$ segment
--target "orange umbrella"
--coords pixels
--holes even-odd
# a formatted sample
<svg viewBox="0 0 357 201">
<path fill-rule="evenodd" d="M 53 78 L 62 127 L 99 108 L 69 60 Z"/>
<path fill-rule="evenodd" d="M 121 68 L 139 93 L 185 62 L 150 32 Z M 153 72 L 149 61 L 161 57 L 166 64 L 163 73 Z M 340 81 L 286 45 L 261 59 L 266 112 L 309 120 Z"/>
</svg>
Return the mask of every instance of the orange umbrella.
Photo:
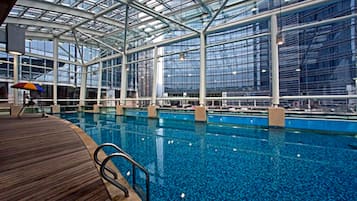
<svg viewBox="0 0 357 201">
<path fill-rule="evenodd" d="M 13 88 L 23 89 L 35 91 L 42 92 L 44 92 L 43 88 L 38 84 L 26 82 L 20 82 L 18 83 L 17 83 L 11 86 Z"/>
</svg>

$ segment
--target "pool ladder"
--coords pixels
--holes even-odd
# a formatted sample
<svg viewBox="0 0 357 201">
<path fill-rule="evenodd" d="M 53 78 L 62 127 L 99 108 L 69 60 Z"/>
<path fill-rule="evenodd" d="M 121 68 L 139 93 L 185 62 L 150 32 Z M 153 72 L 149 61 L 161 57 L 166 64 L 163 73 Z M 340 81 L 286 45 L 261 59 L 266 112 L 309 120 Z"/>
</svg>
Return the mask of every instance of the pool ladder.
<svg viewBox="0 0 357 201">
<path fill-rule="evenodd" d="M 117 181 L 118 177 L 117 173 L 115 173 L 115 171 L 105 165 L 113 158 L 117 157 L 126 159 L 126 160 L 132 164 L 132 186 L 133 188 L 143 200 L 149 201 L 149 172 L 142 166 L 134 160 L 131 156 L 116 145 L 111 143 L 105 143 L 97 147 L 94 153 L 94 158 L 95 162 L 99 165 L 100 169 L 100 173 L 103 178 L 124 192 L 126 198 L 130 195 L 128 189 Z M 139 168 L 143 173 L 144 171 L 146 182 L 146 196 L 144 196 L 144 192 L 138 184 L 137 186 L 136 179 L 136 168 Z M 113 148 L 118 152 L 112 154 L 108 156 L 101 162 L 98 158 L 98 154 L 100 150 L 104 148 L 105 147 L 109 147 Z M 106 171 L 110 172 L 112 175 L 112 177 L 109 176 Z"/>
</svg>

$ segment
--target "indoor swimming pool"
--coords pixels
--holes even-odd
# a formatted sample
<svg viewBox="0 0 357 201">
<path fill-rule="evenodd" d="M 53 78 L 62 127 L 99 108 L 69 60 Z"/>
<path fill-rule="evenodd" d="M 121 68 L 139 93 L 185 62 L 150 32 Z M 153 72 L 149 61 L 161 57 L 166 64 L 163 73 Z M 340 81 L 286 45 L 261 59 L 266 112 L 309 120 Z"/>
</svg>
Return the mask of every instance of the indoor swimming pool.
<svg viewBox="0 0 357 201">
<path fill-rule="evenodd" d="M 341 134 L 317 132 L 288 129 L 270 129 L 262 127 L 247 127 L 235 125 L 226 125 L 199 123 L 189 121 L 162 119 L 151 119 L 139 117 L 124 117 L 111 114 L 74 113 L 70 114 L 61 114 L 61 118 L 70 121 L 84 130 L 98 145 L 109 142 L 117 145 L 123 149 L 150 172 L 150 200 L 156 201 L 189 200 L 233 200 L 310 200 L 357 200 L 357 133 Z M 119 159 L 115 163 L 122 174 L 130 181 L 131 167 Z M 144 187 L 144 176 L 138 173 L 137 178 Z"/>
</svg>

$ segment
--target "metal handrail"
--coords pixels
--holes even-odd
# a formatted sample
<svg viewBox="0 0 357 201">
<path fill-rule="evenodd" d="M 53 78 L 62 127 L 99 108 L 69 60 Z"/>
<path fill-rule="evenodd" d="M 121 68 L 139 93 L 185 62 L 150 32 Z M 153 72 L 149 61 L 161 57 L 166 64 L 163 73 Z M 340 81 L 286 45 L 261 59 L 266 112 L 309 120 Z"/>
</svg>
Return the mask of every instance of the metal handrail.
<svg viewBox="0 0 357 201">
<path fill-rule="evenodd" d="M 105 170 L 108 170 L 109 168 L 106 167 L 106 163 L 113 157 L 119 154 L 125 156 L 123 153 L 113 153 L 116 155 L 113 155 L 113 154 L 105 158 L 101 166 L 100 167 L 100 172 L 102 177 L 109 182 L 124 192 L 125 196 L 125 197 L 129 197 L 129 193 L 128 189 L 117 181 L 116 178 L 114 179 L 106 174 Z M 110 169 L 111 171 L 109 171 L 113 174 L 112 170 Z"/>
<path fill-rule="evenodd" d="M 119 183 L 116 179 L 118 178 L 117 174 L 113 170 L 108 167 L 106 167 L 107 162 L 113 158 L 114 157 L 120 157 L 125 159 L 131 163 L 132 164 L 133 180 L 133 188 L 136 189 L 136 167 L 137 167 L 142 171 L 145 173 L 146 179 L 146 201 L 149 201 L 149 172 L 142 166 L 134 160 L 131 156 L 116 145 L 111 143 L 105 143 L 97 147 L 94 153 L 94 159 L 96 163 L 100 166 L 100 172 L 102 177 L 109 182 L 123 191 L 126 197 L 130 196 L 129 195 L 128 189 Z M 98 158 L 98 154 L 101 149 L 106 146 L 111 147 L 117 150 L 118 152 L 119 153 L 114 153 L 105 158 L 102 163 Z M 114 178 L 111 177 L 107 175 L 105 170 L 106 170 L 111 173 L 114 177 Z"/>
<path fill-rule="evenodd" d="M 98 155 L 99 152 L 102 148 L 107 147 L 111 147 L 118 151 L 120 153 L 124 153 L 124 154 L 129 156 L 130 158 L 131 156 L 119 147 L 116 145 L 112 143 L 104 143 L 97 147 L 97 148 L 94 153 L 94 159 L 96 163 L 97 164 L 101 167 L 102 166 L 102 162 L 99 160 Z M 105 169 L 111 173 L 114 177 L 116 179 L 118 178 L 117 173 L 116 175 L 115 171 L 108 167 L 105 167 Z"/>
<path fill-rule="evenodd" d="M 133 186 L 137 185 L 136 184 L 136 177 L 135 179 L 136 174 L 135 167 L 137 167 L 142 171 L 145 173 L 146 181 L 146 201 L 149 201 L 149 172 L 142 166 L 134 160 L 129 156 L 123 153 L 114 153 L 105 158 L 100 169 L 100 171 L 103 177 L 114 185 L 123 190 L 125 194 L 126 197 L 128 197 L 127 190 L 124 186 L 125 190 L 122 189 L 123 186 L 120 184 L 115 180 L 110 177 L 107 176 L 105 172 L 105 167 L 108 161 L 112 159 L 110 158 L 116 157 L 120 157 L 125 159 L 131 163 L 132 164 L 133 172 Z"/>
</svg>

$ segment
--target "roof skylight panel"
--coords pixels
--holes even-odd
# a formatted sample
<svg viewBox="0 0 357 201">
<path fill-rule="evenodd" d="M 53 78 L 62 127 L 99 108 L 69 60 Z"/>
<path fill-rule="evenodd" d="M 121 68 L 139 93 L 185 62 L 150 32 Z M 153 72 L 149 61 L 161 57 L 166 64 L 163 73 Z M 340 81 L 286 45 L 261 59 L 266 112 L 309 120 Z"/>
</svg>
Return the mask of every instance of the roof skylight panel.
<svg viewBox="0 0 357 201">
<path fill-rule="evenodd" d="M 76 17 L 78 16 L 74 16 L 72 17 L 71 17 L 70 21 L 74 23 L 75 24 L 77 24 L 85 20 L 86 20 L 86 18 Z"/>
<path fill-rule="evenodd" d="M 78 37 L 82 40 L 88 40 L 86 39 L 90 40 L 90 38 L 86 36 L 82 35 L 81 35 Z"/>
<path fill-rule="evenodd" d="M 39 31 L 42 32 L 47 33 L 51 30 L 49 28 L 41 27 Z"/>
<path fill-rule="evenodd" d="M 130 27 L 131 26 L 137 22 L 137 18 L 129 17 L 128 18 L 128 26 Z"/>
<path fill-rule="evenodd" d="M 154 18 L 150 16 L 147 16 L 143 18 L 139 18 L 138 17 L 139 21 L 143 22 L 141 21 L 148 21 L 154 19 Z"/>
<path fill-rule="evenodd" d="M 9 13 L 9 16 L 18 16 L 23 12 L 25 8 L 21 6 L 14 6 Z"/>
<path fill-rule="evenodd" d="M 29 8 L 26 13 L 35 17 L 39 17 L 44 11 L 39 9 L 31 8 Z"/>
<path fill-rule="evenodd" d="M 159 25 L 154 25 L 155 30 L 156 29 L 160 29 L 166 27 L 164 24 L 157 24 Z"/>
<path fill-rule="evenodd" d="M 170 5 L 169 6 L 168 1 L 162 0 L 155 0 L 160 4 L 156 6 L 154 7 L 158 7 L 160 5 L 164 8 L 162 10 L 160 7 L 161 11 L 167 11 L 167 10 L 171 11 L 172 9 Z"/>
<path fill-rule="evenodd" d="M 146 32 L 150 32 L 154 30 L 154 29 L 150 27 L 147 27 L 143 30 Z"/>
<path fill-rule="evenodd" d="M 74 36 L 72 32 L 70 31 L 66 32 L 62 35 L 69 37 L 73 37 L 74 39 Z M 62 34 L 62 31 L 61 32 Z"/>
<path fill-rule="evenodd" d="M 75 21 L 71 20 L 67 21 L 65 21 L 66 24 L 73 25 L 77 24 Z"/>
<path fill-rule="evenodd" d="M 53 19 L 47 16 L 44 15 L 39 18 L 44 21 L 49 21 Z"/>
<path fill-rule="evenodd" d="M 29 19 L 35 19 L 36 17 L 37 16 L 32 13 L 29 13 L 27 12 L 23 14 L 23 17 Z"/>
<path fill-rule="evenodd" d="M 56 29 L 54 29 L 53 28 L 52 33 L 56 35 L 57 34 L 61 33 L 62 32 Z"/>
<path fill-rule="evenodd" d="M 57 22 L 57 20 L 61 20 L 63 22 L 67 22 L 71 20 L 72 18 L 73 20 L 73 17 L 69 15 L 65 14 L 63 14 L 59 16 L 56 20 Z"/>
<path fill-rule="evenodd" d="M 124 20 L 125 14 L 125 9 L 126 11 L 125 7 L 127 7 L 123 5 L 123 6 L 118 7 L 115 9 L 111 11 L 106 13 L 104 16 L 107 17 L 111 18 L 114 17 L 117 19 L 119 19 L 118 16 L 122 17 L 122 20 Z M 131 13 L 132 8 L 131 10 L 129 6 L 129 16 L 130 16 L 132 12 Z"/>
<path fill-rule="evenodd" d="M 102 3 L 103 4 L 104 4 L 108 6 L 111 6 L 116 2 L 118 1 L 111 0 L 107 0 Z"/>
<path fill-rule="evenodd" d="M 89 10 L 93 13 L 98 13 L 103 10 L 105 10 L 99 6 L 96 6 L 91 9 Z"/>
<path fill-rule="evenodd" d="M 150 26 L 154 26 L 160 24 L 161 22 L 157 20 L 153 21 L 149 23 Z"/>
<path fill-rule="evenodd" d="M 138 16 L 139 18 L 143 18 L 149 15 L 145 13 L 139 13 Z"/>
<path fill-rule="evenodd" d="M 57 18 L 53 21 L 60 23 L 64 23 L 66 21 L 60 18 Z"/>
<path fill-rule="evenodd" d="M 32 26 L 28 26 L 27 29 L 29 31 L 35 31 L 39 28 L 38 27 Z"/>
<path fill-rule="evenodd" d="M 86 1 L 82 1 L 84 2 L 80 4 L 76 7 L 82 9 L 87 10 L 91 8 L 93 4 L 90 3 Z"/>
<path fill-rule="evenodd" d="M 70 7 L 71 5 L 64 2 L 62 2 L 61 5 L 65 6 Z"/>
<path fill-rule="evenodd" d="M 96 5 L 96 3 L 97 3 L 101 0 L 86 0 L 87 3 L 94 5 Z"/>
<path fill-rule="evenodd" d="M 156 3 L 157 3 L 156 0 L 152 0 L 148 1 L 144 4 L 150 6 L 151 6 Z M 143 1 L 139 1 L 137 2 L 144 3 Z"/>
<path fill-rule="evenodd" d="M 71 3 L 71 7 L 73 7 L 73 8 L 78 6 L 78 5 L 84 1 L 85 0 L 74 0 L 72 4 Z"/>
<path fill-rule="evenodd" d="M 141 25 L 137 28 L 139 29 L 143 29 L 147 26 L 144 25 Z"/>
<path fill-rule="evenodd" d="M 111 19 L 115 19 L 120 21 L 124 21 L 124 16 L 123 16 L 119 13 L 115 12 L 111 12 L 103 16 L 110 18 Z"/>
<path fill-rule="evenodd" d="M 104 3 L 102 3 L 106 1 L 104 0 L 97 0 L 93 1 L 94 0 L 90 1 L 91 6 L 90 6 L 88 10 L 89 10 L 94 13 L 100 12 L 100 11 L 105 9 L 109 7 Z"/>
<path fill-rule="evenodd" d="M 181 17 L 182 18 L 190 19 L 194 17 L 202 16 L 203 13 L 202 13 L 201 9 L 198 8 L 196 9 L 189 10 L 183 13 Z"/>
<path fill-rule="evenodd" d="M 50 11 L 50 12 L 43 13 L 45 14 L 41 17 L 50 18 L 48 19 L 53 20 L 59 16 L 61 14 L 54 12 Z"/>
<path fill-rule="evenodd" d="M 104 31 L 108 29 L 108 27 L 111 27 L 111 25 L 106 24 L 94 21 L 90 21 L 92 22 L 88 22 L 85 26 L 82 27 L 87 27 L 89 29 Z"/>
</svg>

